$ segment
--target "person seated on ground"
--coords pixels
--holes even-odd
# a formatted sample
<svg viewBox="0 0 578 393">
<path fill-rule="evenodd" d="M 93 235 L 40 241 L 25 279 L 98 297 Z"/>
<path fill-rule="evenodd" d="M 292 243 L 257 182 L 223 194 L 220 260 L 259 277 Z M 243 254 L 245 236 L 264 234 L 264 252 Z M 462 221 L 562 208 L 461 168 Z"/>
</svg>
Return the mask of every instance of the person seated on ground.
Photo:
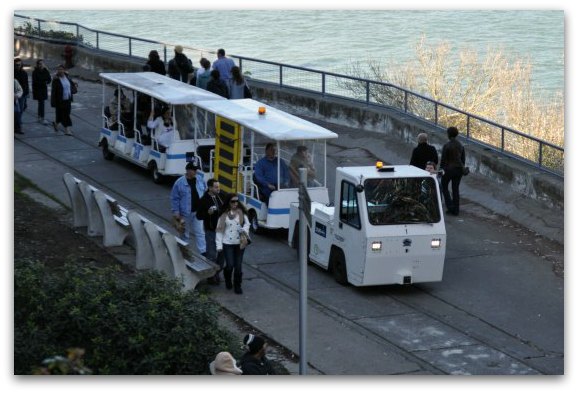
<svg viewBox="0 0 578 393">
<path fill-rule="evenodd" d="M 247 349 L 247 351 L 241 358 L 239 362 L 243 375 L 275 375 L 276 373 L 266 355 L 268 345 L 262 337 L 251 334 L 247 334 L 244 338 L 243 342 Z"/>
<path fill-rule="evenodd" d="M 124 127 L 125 136 L 129 138 L 134 137 L 132 104 L 130 100 L 121 89 L 120 92 L 121 95 L 120 100 L 120 122 Z M 109 103 L 110 118 L 109 121 L 110 126 L 109 129 L 114 130 L 119 130 L 118 119 L 119 89 L 116 89 Z"/>
<path fill-rule="evenodd" d="M 153 120 L 154 113 L 151 110 L 148 121 L 147 127 L 153 130 L 153 135 L 156 139 L 159 145 L 159 151 L 163 153 L 166 152 L 166 149 L 174 139 L 178 137 L 178 133 L 176 131 L 173 123 L 171 107 L 167 106 L 162 111 L 161 115 Z"/>
<path fill-rule="evenodd" d="M 280 161 L 281 188 L 287 188 L 289 181 L 289 171 L 286 163 L 282 160 L 278 160 L 276 154 L 276 148 L 274 143 L 267 143 L 265 150 L 265 156 L 256 163 L 254 169 L 254 175 L 255 181 L 259 189 L 259 194 L 260 198 L 263 202 L 268 203 L 271 193 L 277 189 L 278 179 L 278 161 Z"/>
<path fill-rule="evenodd" d="M 296 153 L 292 156 L 289 167 L 291 179 L 291 183 L 293 187 L 298 187 L 300 179 L 299 170 L 301 168 L 307 168 L 307 186 L 313 186 L 316 174 L 316 171 L 312 162 L 311 157 L 306 146 L 301 145 L 297 147 Z"/>
<path fill-rule="evenodd" d="M 240 375 L 244 372 L 236 366 L 236 361 L 232 355 L 228 352 L 221 352 L 216 355 L 215 360 L 210 363 L 209 367 L 212 375 Z"/>
<path fill-rule="evenodd" d="M 218 70 L 214 69 L 210 72 L 211 78 L 207 83 L 206 89 L 211 92 L 221 96 L 228 99 L 229 97 L 229 90 L 227 84 L 220 79 L 220 74 Z"/>
</svg>

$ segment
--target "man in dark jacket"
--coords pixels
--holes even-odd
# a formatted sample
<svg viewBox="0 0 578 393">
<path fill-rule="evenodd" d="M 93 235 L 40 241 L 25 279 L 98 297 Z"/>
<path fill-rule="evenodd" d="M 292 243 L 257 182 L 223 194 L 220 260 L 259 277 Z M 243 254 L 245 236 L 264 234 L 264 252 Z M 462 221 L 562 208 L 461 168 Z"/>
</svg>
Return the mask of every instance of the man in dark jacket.
<svg viewBox="0 0 578 393">
<path fill-rule="evenodd" d="M 187 83 L 189 82 L 189 74 L 193 73 L 194 71 L 191 60 L 183 53 L 183 47 L 180 45 L 176 45 L 174 51 L 175 51 L 175 55 L 173 59 L 169 61 L 168 66 L 168 73 L 171 78 Z"/>
<path fill-rule="evenodd" d="M 22 60 L 19 58 L 14 58 L 14 77 L 19 83 L 23 91 L 22 97 L 18 98 L 19 110 L 18 114 L 17 114 L 19 122 L 17 123 L 21 124 L 22 116 L 27 107 L 27 99 L 30 91 L 29 86 L 28 73 L 24 70 Z"/>
<path fill-rule="evenodd" d="M 449 140 L 443 147 L 442 151 L 440 168 L 444 171 L 441 181 L 442 190 L 447 209 L 446 213 L 454 215 L 459 215 L 459 204 L 460 200 L 459 191 L 459 186 L 463 173 L 463 169 L 465 165 L 465 151 L 463 146 L 457 139 L 459 132 L 456 127 L 448 127 L 447 132 Z M 452 183 L 452 195 L 450 196 L 448 187 L 450 182 Z"/>
<path fill-rule="evenodd" d="M 438 156 L 437 151 L 434 146 L 428 144 L 428 138 L 426 133 L 420 133 L 418 136 L 418 144 L 413 150 L 410 162 L 409 164 L 417 167 L 421 169 L 425 169 L 427 162 L 430 161 L 434 162 L 437 167 L 438 161 Z"/>
<path fill-rule="evenodd" d="M 276 373 L 266 356 L 267 344 L 263 338 L 252 334 L 247 334 L 244 339 L 243 342 L 247 348 L 247 352 L 243 355 L 239 361 L 239 365 L 243 372 L 243 375 L 275 375 Z"/>
<path fill-rule="evenodd" d="M 220 185 L 217 179 L 208 179 L 207 184 L 208 188 L 200 200 L 196 215 L 197 219 L 202 220 L 204 228 L 206 244 L 206 257 L 215 262 L 222 267 L 223 265 L 223 257 L 222 253 L 218 254 L 216 248 L 216 229 L 219 217 L 224 211 L 223 206 L 226 196 L 220 189 Z M 220 280 L 220 270 L 209 281 L 208 283 L 219 284 Z"/>
</svg>

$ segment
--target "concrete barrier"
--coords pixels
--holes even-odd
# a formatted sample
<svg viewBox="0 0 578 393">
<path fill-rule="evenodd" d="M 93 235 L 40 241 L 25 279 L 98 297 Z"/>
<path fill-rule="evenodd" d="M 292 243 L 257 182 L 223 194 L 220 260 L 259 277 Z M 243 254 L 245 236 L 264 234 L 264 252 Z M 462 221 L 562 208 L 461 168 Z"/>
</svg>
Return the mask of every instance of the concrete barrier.
<svg viewBox="0 0 578 393">
<path fill-rule="evenodd" d="M 135 263 L 135 269 L 139 270 L 152 269 L 154 266 L 154 254 L 149 240 L 144 228 L 144 223 L 150 221 L 135 211 L 129 211 L 127 214 L 127 218 L 130 224 L 130 228 L 132 232 L 132 237 L 134 241 L 134 245 L 136 254 Z"/>
<path fill-rule="evenodd" d="M 83 199 L 87 214 L 88 219 L 87 228 L 87 235 L 93 237 L 98 236 L 102 236 L 104 231 L 104 225 L 100 214 L 93 194 L 97 189 L 91 186 L 87 183 L 81 180 L 78 184 L 79 189 Z"/>
<path fill-rule="evenodd" d="M 73 212 L 73 227 L 84 227 L 88 225 L 88 216 L 85 203 L 83 197 L 81 193 L 78 185 L 80 180 L 76 178 L 70 173 L 64 173 L 63 180 L 70 199 L 72 212 Z"/>
<path fill-rule="evenodd" d="M 111 197 L 99 190 L 95 190 L 93 194 L 99 212 L 103 223 L 103 243 L 104 247 L 122 246 L 131 232 L 129 228 L 130 224 L 127 218 L 127 209 L 121 206 Z"/>
</svg>

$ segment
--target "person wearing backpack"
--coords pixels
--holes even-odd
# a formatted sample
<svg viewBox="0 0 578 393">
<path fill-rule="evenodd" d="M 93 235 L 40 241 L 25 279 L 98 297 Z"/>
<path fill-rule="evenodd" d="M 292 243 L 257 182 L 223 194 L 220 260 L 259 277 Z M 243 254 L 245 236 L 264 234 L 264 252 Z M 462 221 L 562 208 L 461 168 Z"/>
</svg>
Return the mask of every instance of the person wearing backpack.
<svg viewBox="0 0 578 393">
<path fill-rule="evenodd" d="M 174 47 L 175 57 L 169 61 L 168 68 L 168 73 L 171 78 L 187 83 L 189 82 L 189 74 L 193 73 L 194 71 L 191 60 L 183 53 L 183 48 L 180 44 Z"/>
<path fill-rule="evenodd" d="M 207 90 L 211 92 L 221 96 L 228 99 L 229 97 L 229 92 L 227 84 L 220 79 L 220 74 L 218 70 L 214 69 L 210 72 L 211 78 L 207 84 Z"/>
<path fill-rule="evenodd" d="M 195 73 L 196 84 L 195 85 L 200 88 L 207 90 L 207 85 L 211 77 L 211 69 L 210 71 L 211 63 L 207 58 L 201 58 L 200 61 L 201 68 L 197 69 Z"/>
</svg>

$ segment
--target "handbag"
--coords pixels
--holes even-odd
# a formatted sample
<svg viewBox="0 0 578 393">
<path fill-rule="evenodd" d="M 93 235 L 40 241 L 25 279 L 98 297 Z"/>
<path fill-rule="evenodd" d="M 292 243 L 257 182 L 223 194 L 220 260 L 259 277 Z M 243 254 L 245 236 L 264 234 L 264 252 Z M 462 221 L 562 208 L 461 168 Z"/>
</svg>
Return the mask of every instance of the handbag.
<svg viewBox="0 0 578 393">
<path fill-rule="evenodd" d="M 464 177 L 465 176 L 469 175 L 470 171 L 470 168 L 468 166 L 464 166 L 462 169 L 462 173 Z"/>
<path fill-rule="evenodd" d="M 240 249 L 243 250 L 249 245 L 251 244 L 251 240 L 248 234 L 244 233 L 246 232 L 241 232 L 240 235 Z"/>
</svg>

